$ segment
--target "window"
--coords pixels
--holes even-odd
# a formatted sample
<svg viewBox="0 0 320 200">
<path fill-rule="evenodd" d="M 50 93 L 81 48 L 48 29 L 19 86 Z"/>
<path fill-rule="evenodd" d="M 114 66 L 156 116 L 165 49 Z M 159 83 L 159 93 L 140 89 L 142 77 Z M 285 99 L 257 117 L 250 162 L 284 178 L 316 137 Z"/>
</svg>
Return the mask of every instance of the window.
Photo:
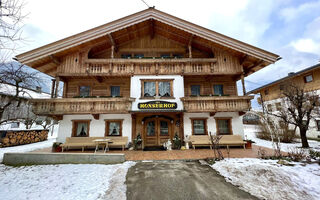
<svg viewBox="0 0 320 200">
<path fill-rule="evenodd" d="M 131 58 L 132 55 L 130 54 L 121 54 L 121 58 L 126 58 L 127 59 Z"/>
<path fill-rule="evenodd" d="M 216 119 L 217 130 L 217 134 L 220 135 L 232 135 L 231 120 L 231 119 L 227 118 L 229 119 L 221 119 L 223 118 L 219 119 L 220 118 Z"/>
<path fill-rule="evenodd" d="M 154 82 L 144 82 L 144 91 L 143 96 L 146 97 L 151 97 L 156 96 L 156 83 Z"/>
<path fill-rule="evenodd" d="M 191 95 L 194 96 L 200 96 L 200 85 L 191 85 Z"/>
<path fill-rule="evenodd" d="M 79 96 L 85 97 L 90 96 L 90 86 L 80 86 L 79 89 Z"/>
<path fill-rule="evenodd" d="M 170 58 L 170 54 L 161 54 L 161 58 Z"/>
<path fill-rule="evenodd" d="M 144 58 L 144 54 L 134 54 L 134 58 Z"/>
<path fill-rule="evenodd" d="M 192 134 L 195 135 L 206 135 L 207 133 L 207 123 L 206 125 L 207 119 L 191 119 L 192 125 Z"/>
<path fill-rule="evenodd" d="M 223 91 L 223 85 L 219 84 L 221 85 L 215 85 L 213 86 L 214 90 L 214 95 L 223 95 L 224 94 Z"/>
<path fill-rule="evenodd" d="M 163 81 L 159 82 L 158 92 L 159 96 L 164 97 L 170 97 L 171 95 L 171 91 L 170 82 L 161 82 Z"/>
<path fill-rule="evenodd" d="M 316 120 L 317 130 L 320 131 L 320 120 Z"/>
<path fill-rule="evenodd" d="M 281 91 L 284 90 L 284 86 L 285 85 L 281 84 L 280 83 L 279 88 Z"/>
<path fill-rule="evenodd" d="M 279 102 L 275 104 L 276 106 L 276 110 L 279 111 L 281 110 L 281 103 Z"/>
<path fill-rule="evenodd" d="M 20 124 L 19 122 L 14 122 L 10 124 L 11 128 L 19 128 Z"/>
<path fill-rule="evenodd" d="M 143 85 L 142 92 L 142 96 L 145 97 L 154 97 L 156 96 L 165 98 L 166 97 L 171 97 L 173 96 L 172 83 L 173 80 L 142 80 L 142 87 Z"/>
<path fill-rule="evenodd" d="M 122 124 L 123 120 L 121 119 L 119 120 L 105 120 L 106 122 L 106 128 L 105 135 L 108 136 L 122 136 Z"/>
<path fill-rule="evenodd" d="M 305 84 L 306 83 L 308 83 L 313 81 L 313 76 L 312 75 L 308 75 L 304 77 Z"/>
<path fill-rule="evenodd" d="M 160 124 L 160 136 L 165 136 L 169 135 L 169 122 L 167 121 L 162 121 L 161 119 Z"/>
<path fill-rule="evenodd" d="M 181 54 L 173 54 L 173 57 L 176 58 L 183 58 L 183 55 Z"/>
<path fill-rule="evenodd" d="M 110 91 L 111 89 L 111 96 L 114 97 L 119 97 L 120 95 L 120 86 L 111 86 Z"/>
<path fill-rule="evenodd" d="M 272 112 L 273 111 L 272 108 L 272 104 L 268 104 L 267 107 L 267 111 Z"/>
<path fill-rule="evenodd" d="M 264 89 L 264 94 L 267 95 L 269 94 L 269 90 L 267 88 L 265 91 Z"/>
<path fill-rule="evenodd" d="M 75 137 L 89 137 L 89 130 L 90 120 L 77 120 L 73 121 L 73 131 L 72 136 Z"/>
</svg>

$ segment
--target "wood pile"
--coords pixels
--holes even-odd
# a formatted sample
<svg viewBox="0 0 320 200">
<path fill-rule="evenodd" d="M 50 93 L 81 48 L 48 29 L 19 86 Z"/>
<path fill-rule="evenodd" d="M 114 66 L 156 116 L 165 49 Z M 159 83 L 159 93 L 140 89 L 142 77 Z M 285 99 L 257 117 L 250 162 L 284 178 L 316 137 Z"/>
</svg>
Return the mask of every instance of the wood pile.
<svg viewBox="0 0 320 200">
<path fill-rule="evenodd" d="M 31 130 L 27 131 L 14 131 L 16 132 L 11 131 L 7 132 L 5 137 L 1 139 L 0 147 L 4 147 L 15 146 L 20 145 L 33 143 L 43 141 L 47 139 L 48 135 L 48 130 Z"/>
</svg>

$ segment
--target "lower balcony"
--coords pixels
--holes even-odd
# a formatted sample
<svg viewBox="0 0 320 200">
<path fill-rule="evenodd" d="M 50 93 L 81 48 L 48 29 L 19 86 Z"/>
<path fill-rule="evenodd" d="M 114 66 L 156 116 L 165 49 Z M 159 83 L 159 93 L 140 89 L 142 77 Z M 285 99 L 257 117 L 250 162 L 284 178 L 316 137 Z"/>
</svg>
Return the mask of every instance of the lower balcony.
<svg viewBox="0 0 320 200">
<path fill-rule="evenodd" d="M 52 116 L 56 115 L 77 114 L 98 114 L 121 113 L 128 113 L 131 108 L 132 101 L 135 99 L 129 98 L 63 98 L 57 99 L 32 99 L 31 101 L 33 105 L 32 109 L 35 114 L 40 115 L 52 115 Z"/>
<path fill-rule="evenodd" d="M 217 97 L 213 96 L 204 97 L 198 96 L 200 97 L 185 97 L 180 99 L 183 101 L 184 108 L 186 112 L 238 112 L 247 111 L 251 108 L 251 104 L 250 102 L 253 97 L 249 96 L 222 96 Z"/>
</svg>

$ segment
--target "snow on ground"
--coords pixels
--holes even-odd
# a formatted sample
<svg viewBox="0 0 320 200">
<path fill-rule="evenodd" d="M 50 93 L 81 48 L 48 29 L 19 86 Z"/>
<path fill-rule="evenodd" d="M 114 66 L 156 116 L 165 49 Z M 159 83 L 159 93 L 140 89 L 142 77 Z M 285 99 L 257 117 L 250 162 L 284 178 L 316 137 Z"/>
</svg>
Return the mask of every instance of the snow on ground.
<svg viewBox="0 0 320 200">
<path fill-rule="evenodd" d="M 259 130 L 258 126 L 254 125 L 244 125 L 244 136 L 245 138 L 253 140 L 255 142 L 254 145 L 262 146 L 265 147 L 269 148 L 273 148 L 272 143 L 273 142 L 257 138 L 255 133 L 259 131 Z M 281 146 L 281 151 L 288 152 L 292 149 L 297 147 L 301 147 L 302 146 L 301 143 L 281 143 L 280 148 Z M 309 146 L 313 148 L 314 150 L 319 151 L 320 151 L 320 142 L 313 140 L 308 140 Z"/>
<path fill-rule="evenodd" d="M 127 170 L 136 163 L 132 162 L 124 162 L 126 163 L 113 165 L 91 164 L 82 164 L 44 165 L 40 165 L 17 167 L 13 167 L 2 165 L 0 165 L 0 184 L 1 188 L 0 193 L 0 199 L 5 200 L 16 200 L 25 199 L 40 200 L 44 199 L 57 200 L 78 200 L 115 199 L 119 200 L 126 199 L 126 187 L 125 182 Z"/>
<path fill-rule="evenodd" d="M 57 140 L 53 138 L 54 139 L 49 139 L 45 141 L 34 143 L 22 145 L 10 147 L 0 148 L 0 162 L 2 162 L 3 157 L 4 153 L 15 152 L 26 152 L 33 151 L 39 149 L 45 148 L 52 147 L 52 144 Z"/>
<path fill-rule="evenodd" d="M 306 199 L 310 200 L 315 199 L 320 199 L 320 166 L 317 164 L 308 164 L 304 166 L 300 163 L 295 163 L 295 166 L 285 166 L 277 164 L 275 160 L 266 160 L 258 159 L 242 158 L 240 159 L 227 159 L 215 163 L 211 167 L 219 172 L 223 176 L 225 177 L 226 181 L 231 183 L 259 198 L 273 200 L 279 200 L 277 199 L 287 200 L 291 199 L 298 200 L 302 200 Z"/>
</svg>

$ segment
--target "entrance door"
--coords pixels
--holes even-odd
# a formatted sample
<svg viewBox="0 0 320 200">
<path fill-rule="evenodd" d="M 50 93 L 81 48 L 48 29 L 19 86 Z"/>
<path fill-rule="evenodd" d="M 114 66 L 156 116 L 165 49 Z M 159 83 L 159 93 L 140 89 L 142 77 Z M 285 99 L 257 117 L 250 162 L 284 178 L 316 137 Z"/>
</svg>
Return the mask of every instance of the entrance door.
<svg viewBox="0 0 320 200">
<path fill-rule="evenodd" d="M 170 138 L 171 134 L 171 124 L 170 120 L 162 118 L 153 118 L 145 121 L 145 137 L 146 141 L 145 142 L 145 146 L 162 146 L 164 142 L 165 142 Z"/>
</svg>

